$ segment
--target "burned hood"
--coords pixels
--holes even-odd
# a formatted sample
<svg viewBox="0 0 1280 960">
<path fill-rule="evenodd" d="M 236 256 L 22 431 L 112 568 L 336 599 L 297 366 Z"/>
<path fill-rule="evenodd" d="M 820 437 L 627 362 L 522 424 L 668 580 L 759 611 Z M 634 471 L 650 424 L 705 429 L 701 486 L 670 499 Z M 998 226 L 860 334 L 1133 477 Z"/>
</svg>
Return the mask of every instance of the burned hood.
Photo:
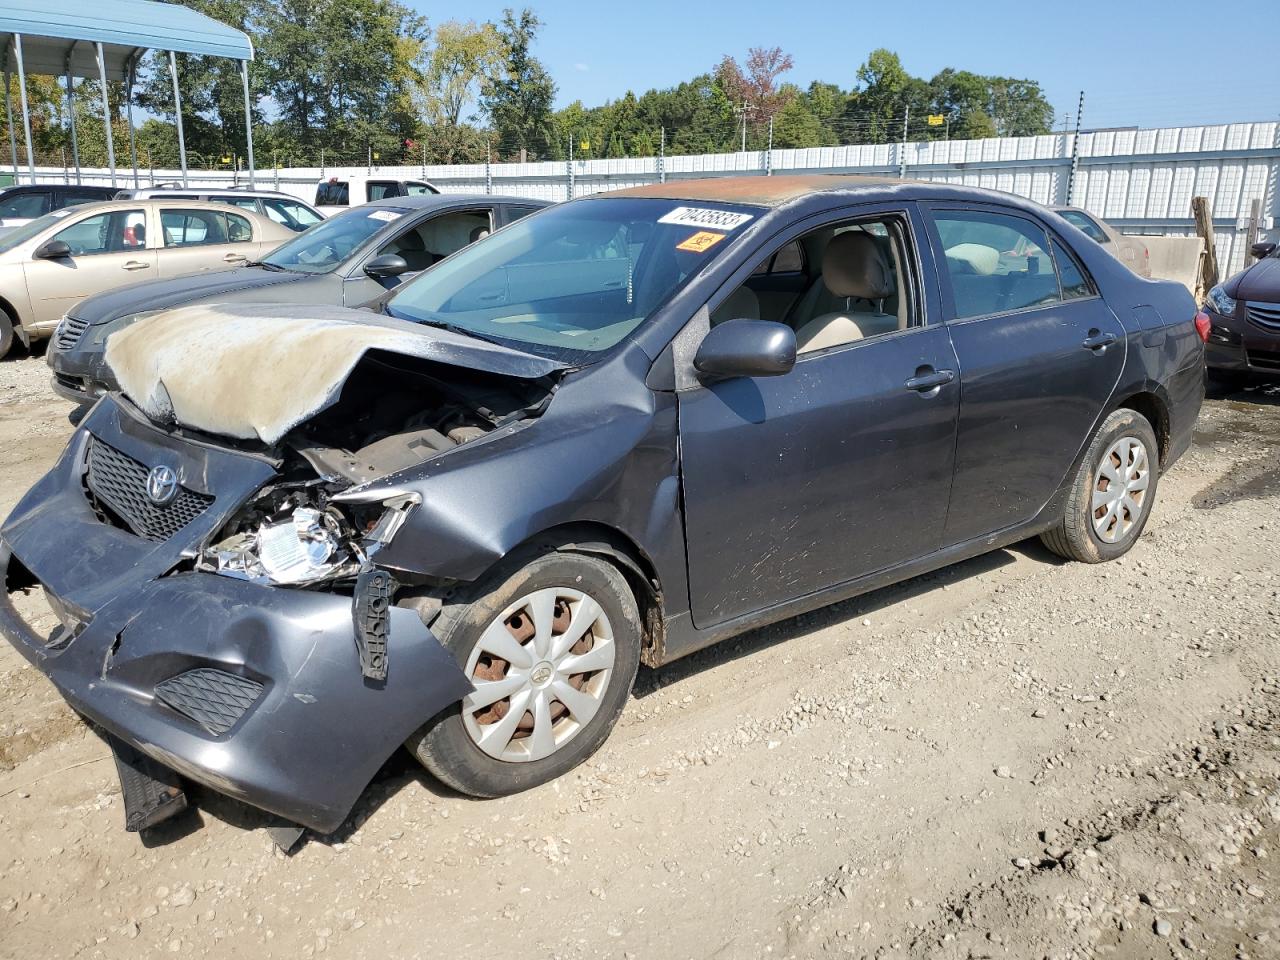
<svg viewBox="0 0 1280 960">
<path fill-rule="evenodd" d="M 363 311 L 323 306 L 214 304 L 189 306 L 151 315 L 109 338 L 105 358 L 123 392 L 150 417 L 218 435 L 273 445 L 292 429 L 336 402 L 347 379 L 368 351 L 381 351 L 483 372 L 532 380 L 564 369 L 560 363 L 469 337 Z"/>
</svg>

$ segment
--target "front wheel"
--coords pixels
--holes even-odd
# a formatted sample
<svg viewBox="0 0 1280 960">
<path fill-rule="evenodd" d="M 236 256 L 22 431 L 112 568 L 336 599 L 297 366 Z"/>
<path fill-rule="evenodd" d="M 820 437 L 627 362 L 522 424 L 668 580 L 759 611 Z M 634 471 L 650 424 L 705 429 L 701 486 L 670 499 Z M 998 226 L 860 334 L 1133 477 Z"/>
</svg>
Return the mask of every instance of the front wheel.
<svg viewBox="0 0 1280 960">
<path fill-rule="evenodd" d="M 430 626 L 438 640 L 451 651 L 476 690 L 460 703 L 429 721 L 405 743 L 425 767 L 443 783 L 463 793 L 487 798 L 515 793 L 559 777 L 593 754 L 607 737 L 623 710 L 638 668 L 642 630 L 636 602 L 624 578 L 613 566 L 593 557 L 569 553 L 549 553 L 521 565 L 510 564 L 446 605 Z"/>
<path fill-rule="evenodd" d="M 1111 414 L 1096 433 L 1076 472 L 1062 518 L 1054 528 L 1040 536 L 1049 549 L 1065 558 L 1092 563 L 1114 559 L 1126 553 L 1141 534 L 1154 502 L 1159 476 L 1159 452 L 1154 430 L 1147 419 L 1132 409 L 1120 409 Z"/>
</svg>

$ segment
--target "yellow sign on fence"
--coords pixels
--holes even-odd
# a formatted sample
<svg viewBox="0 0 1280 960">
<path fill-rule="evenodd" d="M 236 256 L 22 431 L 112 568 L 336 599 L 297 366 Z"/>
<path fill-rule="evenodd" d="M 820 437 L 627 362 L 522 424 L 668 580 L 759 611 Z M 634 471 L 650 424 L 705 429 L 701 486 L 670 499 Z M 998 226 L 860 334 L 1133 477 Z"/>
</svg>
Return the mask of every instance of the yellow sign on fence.
<svg viewBox="0 0 1280 960">
<path fill-rule="evenodd" d="M 929 126 L 939 126 L 944 125 L 946 117 L 943 115 L 936 114 L 927 116 L 927 122 Z"/>
</svg>

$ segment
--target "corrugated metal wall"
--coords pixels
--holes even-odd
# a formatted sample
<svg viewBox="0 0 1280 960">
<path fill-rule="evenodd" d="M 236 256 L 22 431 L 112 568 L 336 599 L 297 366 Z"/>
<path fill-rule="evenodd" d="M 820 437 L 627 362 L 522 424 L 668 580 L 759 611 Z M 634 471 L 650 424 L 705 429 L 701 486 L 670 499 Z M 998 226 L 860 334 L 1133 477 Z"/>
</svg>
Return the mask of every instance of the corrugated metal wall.
<svg viewBox="0 0 1280 960">
<path fill-rule="evenodd" d="M 672 157 L 503 164 L 378 168 L 383 175 L 418 178 L 425 176 L 445 192 L 494 192 L 559 201 L 569 197 L 680 178 L 775 172 L 816 172 L 897 175 L 905 168 L 907 177 L 978 186 L 1017 194 L 1045 204 L 1083 206 L 1126 233 L 1180 236 L 1195 234 L 1190 205 L 1193 195 L 1209 197 L 1223 276 L 1240 269 L 1244 256 L 1244 222 L 1254 198 L 1262 200 L 1263 235 L 1276 240 L 1280 206 L 1280 124 L 1274 121 L 1210 126 L 1096 132 L 1081 134 L 1075 178 L 1071 180 L 1073 134 L 887 145 L 864 145 Z M 295 168 L 260 171 L 259 182 L 310 200 L 321 177 L 364 172 L 365 168 Z M 230 173 L 193 172 L 192 183 L 227 185 Z M 142 180 L 174 180 L 175 171 L 145 172 Z M 93 171 L 92 182 L 104 182 L 103 171 Z M 64 172 L 44 170 L 42 174 L 60 179 Z M 121 187 L 132 183 L 127 172 L 119 180 Z"/>
</svg>

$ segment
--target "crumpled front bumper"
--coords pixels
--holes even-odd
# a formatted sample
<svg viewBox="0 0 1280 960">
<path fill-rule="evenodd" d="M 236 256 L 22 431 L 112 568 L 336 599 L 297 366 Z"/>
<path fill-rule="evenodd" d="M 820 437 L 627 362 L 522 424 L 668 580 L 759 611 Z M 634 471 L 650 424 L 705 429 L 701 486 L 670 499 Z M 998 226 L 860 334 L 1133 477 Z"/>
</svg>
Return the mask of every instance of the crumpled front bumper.
<svg viewBox="0 0 1280 960">
<path fill-rule="evenodd" d="M 260 458 L 213 447 L 186 445 L 154 430 L 113 396 L 94 407 L 55 468 L 23 499 L 0 531 L 0 579 L 17 584 L 30 578 L 47 589 L 72 626 L 43 639 L 18 615 L 6 591 L 0 595 L 0 632 L 53 681 L 72 706 L 158 762 L 204 785 L 323 833 L 339 826 L 379 766 L 422 723 L 472 690 L 455 661 L 411 610 L 392 607 L 387 681 L 371 682 L 361 673 L 350 597 L 335 593 L 264 586 L 205 573 L 174 571 L 274 470 Z M 164 462 L 177 469 L 184 485 L 216 497 L 209 509 L 167 542 L 155 544 L 97 519 L 81 487 L 85 449 L 91 433 L 145 463 Z M 249 681 L 259 693 L 223 732 L 214 733 L 159 697 L 157 685 L 195 670 L 211 670 Z"/>
</svg>

